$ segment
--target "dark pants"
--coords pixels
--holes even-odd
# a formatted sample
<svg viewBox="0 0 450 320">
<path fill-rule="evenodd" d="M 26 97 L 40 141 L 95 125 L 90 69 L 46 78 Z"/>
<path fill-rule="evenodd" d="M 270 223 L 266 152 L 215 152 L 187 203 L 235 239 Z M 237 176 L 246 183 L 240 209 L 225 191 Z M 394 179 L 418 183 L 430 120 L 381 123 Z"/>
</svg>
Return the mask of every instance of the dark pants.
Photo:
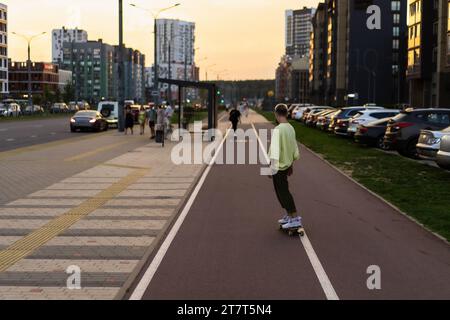
<svg viewBox="0 0 450 320">
<path fill-rule="evenodd" d="M 232 124 L 233 130 L 236 132 L 238 128 L 238 121 L 233 121 Z"/>
<path fill-rule="evenodd" d="M 288 170 L 284 171 L 280 171 L 275 175 L 273 177 L 273 181 L 276 194 L 279 201 L 283 209 L 285 209 L 289 215 L 293 215 L 297 213 L 295 202 L 293 197 L 289 190 L 288 175 Z"/>
</svg>

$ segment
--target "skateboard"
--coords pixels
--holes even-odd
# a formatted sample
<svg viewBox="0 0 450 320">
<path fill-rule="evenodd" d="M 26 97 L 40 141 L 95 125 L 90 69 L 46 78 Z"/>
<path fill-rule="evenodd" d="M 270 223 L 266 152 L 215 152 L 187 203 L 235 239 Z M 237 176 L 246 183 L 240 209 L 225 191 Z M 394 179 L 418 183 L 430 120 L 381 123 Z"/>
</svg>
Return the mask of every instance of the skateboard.
<svg viewBox="0 0 450 320">
<path fill-rule="evenodd" d="M 299 237 L 304 237 L 305 233 L 305 231 L 304 227 L 295 228 L 285 229 L 282 228 L 282 225 L 279 225 L 279 229 L 282 231 L 287 231 L 290 237 L 297 235 L 301 236 Z"/>
</svg>

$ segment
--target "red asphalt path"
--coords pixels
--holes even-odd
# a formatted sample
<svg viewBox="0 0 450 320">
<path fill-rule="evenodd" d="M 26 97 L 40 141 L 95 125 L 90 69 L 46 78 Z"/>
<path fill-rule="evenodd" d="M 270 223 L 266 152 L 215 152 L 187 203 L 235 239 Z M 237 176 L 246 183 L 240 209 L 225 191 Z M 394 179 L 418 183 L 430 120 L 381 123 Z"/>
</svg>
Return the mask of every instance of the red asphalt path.
<svg viewBox="0 0 450 320">
<path fill-rule="evenodd" d="M 276 221 L 283 215 L 275 196 L 271 180 L 260 175 L 260 165 L 213 165 L 185 220 L 143 295 L 143 299 L 159 300 L 164 299 L 202 300 L 207 299 L 296 299 L 326 299 L 327 297 L 302 243 L 298 237 L 291 238 L 278 230 Z M 303 217 L 308 237 L 339 299 L 450 299 L 450 249 L 449 245 L 400 214 L 391 207 L 350 180 L 306 149 L 301 147 L 302 158 L 295 166 L 295 175 L 290 179 L 291 188 Z M 367 286 L 367 268 L 374 265 L 381 267 L 381 290 L 369 290 Z M 269 123 L 256 125 L 257 128 L 272 128 Z"/>
</svg>

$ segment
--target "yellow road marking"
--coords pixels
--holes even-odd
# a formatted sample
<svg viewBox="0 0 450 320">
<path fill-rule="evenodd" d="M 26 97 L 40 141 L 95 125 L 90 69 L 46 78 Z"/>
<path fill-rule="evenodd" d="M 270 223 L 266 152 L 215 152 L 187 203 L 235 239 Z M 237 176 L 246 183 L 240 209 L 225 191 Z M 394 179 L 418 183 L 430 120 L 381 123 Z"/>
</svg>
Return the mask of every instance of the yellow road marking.
<svg viewBox="0 0 450 320">
<path fill-rule="evenodd" d="M 3 272 L 16 263 L 31 254 L 36 250 L 52 239 L 57 236 L 88 215 L 101 207 L 109 201 L 128 188 L 132 184 L 136 183 L 140 179 L 145 176 L 149 170 L 140 169 L 132 172 L 121 180 L 98 194 L 94 197 L 85 201 L 81 205 L 58 217 L 52 220 L 41 228 L 22 238 L 4 250 L 0 251 L 0 272 Z"/>
<path fill-rule="evenodd" d="M 129 143 L 129 141 L 123 141 L 118 143 L 105 146 L 106 147 L 96 148 L 95 150 L 80 154 L 76 156 L 68 158 L 63 161 L 67 162 L 72 162 L 77 161 L 93 156 L 102 152 L 110 150 L 122 145 Z"/>
<path fill-rule="evenodd" d="M 70 144 L 91 139 L 109 134 L 111 131 L 107 132 L 104 132 L 93 135 L 78 137 L 61 140 L 56 141 L 52 142 L 25 147 L 13 150 L 8 151 L 0 152 L 0 159 L 2 159 L 22 154 L 28 152 L 39 151 L 62 145 Z"/>
</svg>

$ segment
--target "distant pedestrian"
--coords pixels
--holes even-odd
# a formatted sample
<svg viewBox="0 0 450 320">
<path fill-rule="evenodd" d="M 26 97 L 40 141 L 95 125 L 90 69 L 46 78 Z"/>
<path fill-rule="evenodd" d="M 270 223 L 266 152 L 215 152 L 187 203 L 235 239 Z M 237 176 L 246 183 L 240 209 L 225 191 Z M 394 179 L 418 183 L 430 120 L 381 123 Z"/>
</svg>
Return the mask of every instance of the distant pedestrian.
<svg viewBox="0 0 450 320">
<path fill-rule="evenodd" d="M 240 122 L 241 116 L 242 116 L 240 111 L 236 108 L 234 108 L 230 113 L 229 120 L 232 124 L 233 132 L 234 130 L 234 134 L 236 137 L 236 132 L 238 128 L 238 123 Z"/>
<path fill-rule="evenodd" d="M 141 106 L 139 111 L 138 120 L 140 128 L 140 135 L 144 135 L 145 133 L 145 129 L 147 117 L 147 114 L 143 106 Z"/>
<path fill-rule="evenodd" d="M 150 139 L 155 139 L 156 131 L 155 133 L 155 128 L 157 117 L 157 112 L 154 106 L 152 106 L 147 112 L 147 117 L 149 124 L 151 134 Z"/>
<path fill-rule="evenodd" d="M 161 106 L 160 105 L 157 111 L 156 130 L 156 135 L 155 139 L 157 143 L 164 143 L 165 137 L 165 120 L 166 122 L 165 109 Z"/>
<path fill-rule="evenodd" d="M 287 213 L 285 217 L 278 221 L 284 230 L 290 230 L 296 228 L 302 228 L 302 220 L 298 213 L 294 199 L 289 189 L 288 178 L 293 175 L 293 165 L 300 157 L 298 145 L 296 138 L 296 134 L 295 130 L 287 120 L 288 112 L 288 107 L 283 104 L 276 106 L 275 113 L 276 119 L 279 124 L 275 129 L 272 137 L 269 155 L 274 173 L 272 177 L 274 186 L 277 197 L 282 207 Z"/>
<path fill-rule="evenodd" d="M 132 135 L 134 134 L 134 116 L 132 112 L 132 110 L 130 106 L 127 106 L 125 110 L 125 135 L 129 134 L 128 133 L 128 130 L 129 128 Z"/>
</svg>

